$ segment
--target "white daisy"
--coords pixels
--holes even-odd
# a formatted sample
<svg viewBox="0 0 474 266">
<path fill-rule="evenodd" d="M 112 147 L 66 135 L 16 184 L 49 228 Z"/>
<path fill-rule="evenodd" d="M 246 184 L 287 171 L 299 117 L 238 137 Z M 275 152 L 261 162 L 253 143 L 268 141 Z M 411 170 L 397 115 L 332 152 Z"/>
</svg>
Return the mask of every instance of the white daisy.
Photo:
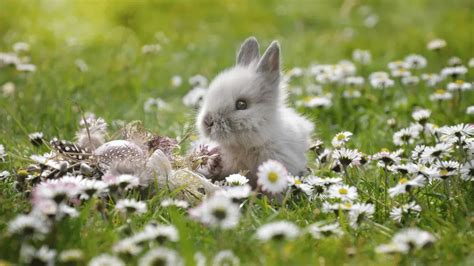
<svg viewBox="0 0 474 266">
<path fill-rule="evenodd" d="M 84 199 L 88 199 L 95 195 L 100 195 L 106 192 L 107 192 L 107 184 L 101 180 L 85 179 L 83 180 L 82 181 L 82 189 L 83 197 Z"/>
<path fill-rule="evenodd" d="M 182 82 L 182 77 L 178 75 L 174 75 L 171 79 L 171 84 L 174 88 L 179 87 L 181 86 Z"/>
<path fill-rule="evenodd" d="M 118 257 L 107 254 L 100 254 L 100 255 L 93 258 L 89 261 L 88 265 L 91 266 L 125 266 L 126 264 Z"/>
<path fill-rule="evenodd" d="M 82 59 L 78 58 L 80 59 L 76 59 L 74 62 L 75 65 L 80 72 L 85 72 L 89 71 L 89 67 L 87 63 Z"/>
<path fill-rule="evenodd" d="M 77 249 L 68 249 L 60 252 L 58 256 L 58 261 L 65 264 L 70 263 L 77 263 L 82 262 L 82 261 L 84 258 L 84 254 L 81 250 Z"/>
<path fill-rule="evenodd" d="M 466 110 L 466 114 L 470 115 L 474 115 L 474 105 L 470 106 L 468 106 Z"/>
<path fill-rule="evenodd" d="M 401 78 L 406 77 L 410 77 L 412 75 L 410 71 L 408 69 L 404 68 L 399 68 L 391 70 L 391 74 L 393 77 L 397 77 Z"/>
<path fill-rule="evenodd" d="M 416 54 L 411 54 L 413 55 L 407 55 L 409 56 L 405 57 L 404 62 L 406 63 L 408 68 L 413 69 L 421 69 L 427 66 L 427 62 L 426 58 L 420 55 Z"/>
<path fill-rule="evenodd" d="M 240 217 L 240 213 L 239 206 L 231 201 L 233 200 L 228 197 L 220 195 L 216 195 L 205 200 L 198 206 L 194 208 L 189 211 L 191 217 L 198 220 L 203 223 L 214 227 L 218 227 L 224 229 L 229 229 L 234 228 L 238 225 Z"/>
<path fill-rule="evenodd" d="M 444 180 L 452 176 L 454 176 L 458 174 L 458 170 L 460 166 L 459 162 L 453 161 L 439 161 L 434 164 L 434 167 L 438 170 L 438 175 L 437 177 Z"/>
<path fill-rule="evenodd" d="M 222 250 L 217 253 L 214 257 L 212 261 L 212 266 L 223 266 L 221 265 L 230 266 L 239 266 L 240 264 L 240 259 L 230 250 Z"/>
<path fill-rule="evenodd" d="M 402 77 L 401 81 L 403 85 L 409 86 L 413 86 L 418 84 L 420 79 L 416 76 L 405 76 L 403 77 Z"/>
<path fill-rule="evenodd" d="M 424 80 L 427 86 L 432 87 L 436 86 L 439 83 L 443 80 L 443 76 L 439 75 L 435 73 L 431 73 L 429 74 L 425 73 L 421 75 L 422 80 Z"/>
<path fill-rule="evenodd" d="M 193 89 L 188 92 L 184 97 L 183 95 L 182 101 L 185 106 L 196 108 L 200 106 L 201 106 L 202 103 L 207 92 L 207 89 L 202 87 L 194 87 Z"/>
<path fill-rule="evenodd" d="M 417 204 L 415 203 L 417 202 L 410 202 L 410 203 L 402 205 L 403 206 L 391 208 L 390 217 L 391 219 L 400 223 L 404 217 L 404 216 L 409 215 L 417 216 L 420 214 L 421 210 L 421 206 Z"/>
<path fill-rule="evenodd" d="M 56 250 L 50 248 L 45 245 L 41 246 L 39 249 L 33 248 L 35 247 L 28 245 L 30 244 L 25 244 L 22 248 L 20 252 L 21 259 L 29 265 L 54 265 L 55 259 L 57 253 Z"/>
<path fill-rule="evenodd" d="M 151 223 L 145 226 L 143 230 L 135 235 L 134 238 L 136 242 L 141 243 L 151 241 L 157 241 L 160 245 L 167 241 L 170 242 L 177 242 L 179 239 L 179 233 L 174 225 L 167 225 Z"/>
<path fill-rule="evenodd" d="M 295 67 L 291 69 L 286 73 L 286 77 L 290 80 L 293 78 L 298 77 L 300 77 L 304 75 L 304 70 L 302 68 L 298 67 Z"/>
<path fill-rule="evenodd" d="M 404 150 L 400 150 L 393 152 L 391 152 L 387 150 L 382 150 L 382 151 L 375 154 L 371 156 L 371 160 L 377 161 L 378 162 L 378 166 L 383 168 L 399 164 L 401 160 L 400 155 L 403 151 Z"/>
<path fill-rule="evenodd" d="M 439 129 L 439 131 L 441 134 L 441 139 L 446 141 L 447 140 L 452 139 L 456 141 L 458 140 L 462 137 L 474 137 L 474 124 L 456 124 L 458 125 L 450 126 L 446 126 Z"/>
<path fill-rule="evenodd" d="M 141 50 L 142 52 L 142 54 L 152 54 L 160 52 L 162 49 L 161 45 L 159 44 L 146 44 L 148 45 L 144 45 Z"/>
<path fill-rule="evenodd" d="M 445 40 L 437 38 L 430 41 L 427 45 L 428 50 L 439 50 L 445 47 L 447 44 Z"/>
<path fill-rule="evenodd" d="M 467 68 L 464 66 L 454 66 L 452 67 L 446 67 L 441 70 L 441 75 L 445 77 L 449 77 L 448 76 L 454 79 L 467 73 Z"/>
<path fill-rule="evenodd" d="M 12 82 L 7 82 L 1 86 L 2 91 L 3 95 L 4 96 L 6 97 L 14 95 L 15 91 L 16 91 L 16 87 L 14 83 Z M 1 59 L 0 61 L 0 68 L 1 66 Z"/>
<path fill-rule="evenodd" d="M 307 195 L 310 196 L 312 196 L 312 186 L 309 185 L 301 180 L 301 178 L 296 176 L 289 176 L 289 185 L 294 188 L 301 191 Z"/>
<path fill-rule="evenodd" d="M 120 254 L 132 256 L 134 256 L 140 253 L 143 249 L 143 247 L 139 245 L 139 244 L 134 237 L 130 237 L 132 238 L 127 238 L 123 239 L 118 242 L 112 247 L 112 251 L 115 253 Z"/>
<path fill-rule="evenodd" d="M 333 159 L 338 163 L 345 167 L 351 167 L 355 165 L 359 165 L 362 158 L 362 154 L 356 150 L 346 149 L 347 148 L 342 148 L 334 151 L 332 155 Z"/>
<path fill-rule="evenodd" d="M 409 163 L 405 164 L 400 164 L 394 165 L 389 168 L 390 171 L 399 173 L 403 175 L 412 174 L 416 174 L 418 171 L 418 167 L 413 163 Z"/>
<path fill-rule="evenodd" d="M 205 76 L 198 74 L 191 77 L 190 77 L 188 81 L 191 86 L 196 87 L 196 86 L 206 88 L 208 84 L 208 80 Z"/>
<path fill-rule="evenodd" d="M 15 51 L 17 53 L 28 52 L 30 49 L 30 45 L 28 43 L 24 42 L 17 42 L 13 44 L 13 51 Z"/>
<path fill-rule="evenodd" d="M 404 178 L 400 178 L 396 186 L 389 189 L 389 193 L 390 197 L 394 197 L 400 194 L 403 194 L 409 191 L 414 187 L 421 187 L 425 185 L 426 181 L 425 177 L 421 175 L 420 175 L 413 179 Z"/>
<path fill-rule="evenodd" d="M 261 186 L 262 190 L 272 193 L 281 193 L 287 188 L 288 184 L 288 173 L 285 167 L 280 163 L 276 161 L 272 160 L 268 160 L 260 165 L 258 168 L 257 176 L 258 178 L 257 183 Z"/>
<path fill-rule="evenodd" d="M 347 77 L 344 82 L 346 85 L 354 87 L 361 86 L 364 84 L 364 78 L 359 76 L 353 76 L 351 77 Z"/>
<path fill-rule="evenodd" d="M 49 218 L 53 218 L 57 221 L 58 221 L 66 217 L 75 217 L 79 216 L 79 212 L 74 208 L 64 203 L 57 204 L 56 202 L 52 201 L 42 201 L 37 204 L 35 204 L 35 209 L 34 207 L 33 212 L 38 213 L 43 216 L 47 216 Z"/>
<path fill-rule="evenodd" d="M 31 214 L 26 215 L 22 214 L 16 216 L 16 217 L 8 223 L 8 228 L 7 230 L 9 234 L 13 234 L 22 236 L 27 237 L 40 237 L 48 233 L 50 229 L 49 223 L 42 217 L 37 215 Z"/>
<path fill-rule="evenodd" d="M 311 176 L 307 178 L 302 181 L 309 186 L 311 190 L 311 194 L 313 198 L 325 198 L 326 196 L 327 187 L 331 186 L 329 185 L 325 181 L 325 179 L 315 176 Z M 339 178 L 341 183 L 342 181 L 343 180 Z"/>
<path fill-rule="evenodd" d="M 332 140 L 331 143 L 333 147 L 338 148 L 344 145 L 345 143 L 349 141 L 351 136 L 353 135 L 351 132 L 345 131 L 344 132 L 340 132 L 335 135 Z"/>
<path fill-rule="evenodd" d="M 169 105 L 163 99 L 159 98 L 149 98 L 145 101 L 144 106 L 144 111 L 148 113 L 153 111 L 154 110 L 165 110 L 169 108 Z"/>
<path fill-rule="evenodd" d="M 174 206 L 180 208 L 186 209 L 189 207 L 189 203 L 187 201 L 175 199 L 174 199 L 169 198 L 162 200 L 160 205 L 165 208 L 172 206 Z"/>
<path fill-rule="evenodd" d="M 465 180 L 466 181 L 474 181 L 474 160 L 470 160 L 472 161 L 467 161 L 462 167 L 460 170 L 461 175 L 461 179 Z"/>
<path fill-rule="evenodd" d="M 157 247 L 150 250 L 141 257 L 138 262 L 138 266 L 152 266 L 156 265 L 175 266 L 179 266 L 184 265 L 183 259 L 181 257 L 176 251 L 165 247 Z"/>
<path fill-rule="evenodd" d="M 362 94 L 359 90 L 352 89 L 348 89 L 343 91 L 343 97 L 348 99 L 359 98 L 363 95 Z"/>
<path fill-rule="evenodd" d="M 449 156 L 452 150 L 452 145 L 447 143 L 439 143 L 434 146 L 425 147 L 422 152 L 420 157 L 420 161 L 426 163 L 431 163 L 436 160 L 440 160 L 444 158 L 445 157 Z"/>
<path fill-rule="evenodd" d="M 416 128 L 412 127 L 407 127 L 409 128 L 404 128 L 394 133 L 393 138 L 393 143 L 398 146 L 402 146 L 408 144 L 413 144 L 415 140 L 419 138 L 419 132 Z"/>
<path fill-rule="evenodd" d="M 35 66 L 37 65 L 31 64 L 20 63 L 15 65 L 16 69 L 17 70 L 23 72 L 36 72 L 37 67 Z"/>
<path fill-rule="evenodd" d="M 447 90 L 441 89 L 436 89 L 434 93 L 429 96 L 429 99 L 432 101 L 442 101 L 451 100 L 453 96 L 452 95 L 451 93 L 446 91 Z"/>
<path fill-rule="evenodd" d="M 453 56 L 449 58 L 447 64 L 450 66 L 458 66 L 462 64 L 462 60 L 458 57 L 457 56 Z"/>
<path fill-rule="evenodd" d="M 349 219 L 351 227 L 356 228 L 361 224 L 364 220 L 372 218 L 375 211 L 375 208 L 373 204 L 367 204 L 357 203 L 352 206 L 349 212 Z"/>
<path fill-rule="evenodd" d="M 388 63 L 388 65 L 387 65 L 390 70 L 403 69 L 407 69 L 409 68 L 409 64 L 407 62 L 399 60 L 395 61 L 393 61 Z"/>
<path fill-rule="evenodd" d="M 426 123 L 428 119 L 431 115 L 431 111 L 427 109 L 418 109 L 412 113 L 412 117 L 414 120 L 422 125 Z"/>
<path fill-rule="evenodd" d="M 472 88 L 472 84 L 468 82 L 466 82 L 462 80 L 456 80 L 456 81 L 448 83 L 447 88 L 448 91 L 464 91 L 471 90 Z"/>
<path fill-rule="evenodd" d="M 434 243 L 436 239 L 432 234 L 426 231 L 416 228 L 406 228 L 398 232 L 393 236 L 392 241 L 394 243 L 407 245 L 411 249 L 420 249 Z"/>
<path fill-rule="evenodd" d="M 370 79 L 370 83 L 373 88 L 378 89 L 385 89 L 394 86 L 394 81 L 388 77 L 378 76 L 379 77 L 372 78 Z"/>
<path fill-rule="evenodd" d="M 10 176 L 10 172 L 6 170 L 2 171 L 0 173 L 0 180 L 6 179 L 6 178 Z"/>
<path fill-rule="evenodd" d="M 320 239 L 326 237 L 334 236 L 338 237 L 343 235 L 344 234 L 338 222 L 334 223 L 327 223 L 323 221 L 324 222 L 318 222 L 310 225 L 306 227 L 305 232 L 309 233 L 312 237 L 316 239 Z"/>
<path fill-rule="evenodd" d="M 339 211 L 350 211 L 350 208 L 351 210 L 353 204 L 349 201 L 345 201 L 347 202 L 339 202 L 335 203 L 323 202 L 322 208 L 322 212 L 325 213 L 334 212 L 338 215 Z"/>
<path fill-rule="evenodd" d="M 202 252 L 199 251 L 194 254 L 193 258 L 195 262 L 195 266 L 206 266 L 207 264 L 207 260 L 205 256 Z"/>
<path fill-rule="evenodd" d="M 330 198 L 334 198 L 339 199 L 343 201 L 352 201 L 356 200 L 358 196 L 357 189 L 357 188 L 346 185 L 340 184 L 342 185 L 337 184 L 339 185 L 334 185 L 329 188 L 328 193 Z"/>
<path fill-rule="evenodd" d="M 32 192 L 32 200 L 34 205 L 38 204 L 42 201 L 46 201 L 51 200 L 58 204 L 69 200 L 74 198 L 81 192 L 82 186 L 80 183 L 83 179 L 78 178 L 76 182 L 75 179 L 65 177 L 59 179 L 53 180 L 46 180 L 35 186 Z"/>
<path fill-rule="evenodd" d="M 317 96 L 313 97 L 310 97 L 303 99 L 303 105 L 310 108 L 316 107 L 317 108 L 328 108 L 332 106 L 332 101 L 330 97 L 324 96 Z"/>
<path fill-rule="evenodd" d="M 3 145 L 1 143 L 0 146 L 0 162 L 3 161 L 5 161 L 5 159 L 7 155 L 7 154 Z"/>
<path fill-rule="evenodd" d="M 352 54 L 352 58 L 355 62 L 366 65 L 370 63 L 372 58 L 370 51 L 367 50 L 355 49 Z"/>
<path fill-rule="evenodd" d="M 117 186 L 123 189 L 130 189 L 139 186 L 140 180 L 137 176 L 127 174 L 123 174 L 113 178 L 108 179 L 110 178 L 103 177 L 103 181 L 106 182 L 109 187 L 112 186 Z"/>
<path fill-rule="evenodd" d="M 410 248 L 406 245 L 401 243 L 395 243 L 391 242 L 387 244 L 382 244 L 376 247 L 375 250 L 378 253 L 386 253 L 390 254 L 399 253 L 404 253 L 402 254 L 408 253 L 409 249 Z"/>
<path fill-rule="evenodd" d="M 248 183 L 249 182 L 248 178 L 242 175 L 238 174 L 233 174 L 225 178 L 227 186 L 242 186 Z"/>
<path fill-rule="evenodd" d="M 138 201 L 134 199 L 120 199 L 122 200 L 118 200 L 115 206 L 115 209 L 120 212 L 126 214 L 132 214 L 136 213 L 137 214 L 141 214 L 146 213 L 147 209 L 146 203 L 141 201 Z"/>
<path fill-rule="evenodd" d="M 428 166 L 421 164 L 420 164 L 412 166 L 415 168 L 417 172 L 414 174 L 423 176 L 427 179 L 430 180 L 438 177 L 438 170 L 433 166 Z"/>
<path fill-rule="evenodd" d="M 298 226 L 291 222 L 287 221 L 278 221 L 276 222 L 268 223 L 261 226 L 257 229 L 256 234 L 256 238 L 261 241 L 266 242 L 272 240 L 289 240 L 297 238 L 300 234 L 300 230 Z"/>
<path fill-rule="evenodd" d="M 246 184 L 242 186 L 226 187 L 224 189 L 220 190 L 217 191 L 216 194 L 221 195 L 228 197 L 237 202 L 240 200 L 247 198 L 250 196 L 252 189 L 250 185 Z"/>
<path fill-rule="evenodd" d="M 30 141 L 33 145 L 38 146 L 42 144 L 43 144 L 43 142 L 44 134 L 41 132 L 33 132 L 35 133 L 30 133 L 28 136 Z"/>
</svg>

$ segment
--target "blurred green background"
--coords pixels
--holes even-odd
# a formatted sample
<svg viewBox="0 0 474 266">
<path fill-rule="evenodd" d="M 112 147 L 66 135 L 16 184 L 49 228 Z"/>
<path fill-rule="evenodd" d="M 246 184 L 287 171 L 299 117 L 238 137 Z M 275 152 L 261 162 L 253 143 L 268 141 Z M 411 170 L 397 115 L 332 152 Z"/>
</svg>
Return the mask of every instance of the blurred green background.
<svg viewBox="0 0 474 266">
<path fill-rule="evenodd" d="M 170 79 L 173 75 L 181 75 L 186 83 L 187 77 L 201 73 L 209 78 L 233 63 L 236 50 L 242 40 L 253 34 L 265 45 L 277 38 L 283 46 L 283 62 L 285 67 L 306 66 L 312 62 L 333 63 L 345 58 L 349 59 L 354 48 L 370 49 L 375 59 L 370 68 L 374 70 L 384 69 L 388 61 L 404 57 L 407 53 L 425 53 L 426 43 L 434 37 L 445 38 L 448 43 L 447 54 L 468 58 L 473 55 L 474 39 L 473 2 L 469 0 L 356 1 L 296 1 L 292 0 L 276 1 L 143 1 L 114 1 L 0 0 L 0 51 L 9 51 L 13 42 L 24 41 L 31 45 L 31 61 L 38 66 L 38 72 L 26 77 L 21 74 L 0 70 L 0 84 L 10 81 L 15 82 L 22 97 L 16 102 L 5 102 L 29 130 L 40 130 L 55 133 L 53 127 L 70 128 L 71 105 L 76 102 L 86 110 L 94 111 L 108 119 L 146 119 L 142 106 L 146 97 L 161 97 L 168 101 L 180 102 L 180 98 L 190 87 L 182 86 L 177 90 L 171 90 Z M 145 56 L 141 54 L 141 46 L 159 42 L 163 50 L 155 55 Z M 0 125 L 1 133 L 21 133 L 10 128 L 15 125 L 10 120 L 5 121 L 6 113 L 0 110 L 2 121 Z M 80 58 L 89 65 L 89 72 L 79 73 L 73 63 Z M 51 110 L 61 115 L 52 117 Z"/>
<path fill-rule="evenodd" d="M 343 59 L 350 59 L 354 48 L 367 49 L 372 52 L 373 63 L 358 70 L 358 74 L 365 76 L 374 71 L 386 70 L 387 63 L 413 53 L 423 54 L 429 61 L 426 72 L 439 72 L 451 56 L 458 56 L 465 62 L 474 55 L 474 4 L 473 0 L 319 1 L 307 0 L 257 1 L 253 0 L 189 1 L 106 1 L 0 0 L 0 52 L 10 52 L 14 43 L 22 41 L 30 44 L 31 62 L 38 67 L 35 73 L 21 73 L 12 68 L 0 68 L 0 86 L 8 82 L 15 83 L 16 91 L 12 96 L 0 96 L 0 144 L 4 145 L 9 155 L 1 170 L 12 170 L 25 165 L 24 158 L 31 154 L 45 152 L 29 145 L 27 134 L 36 131 L 43 131 L 48 140 L 54 136 L 72 140 L 82 110 L 94 112 L 109 122 L 115 120 L 142 120 L 148 128 L 159 134 L 178 136 L 185 126 L 193 123 L 195 110 L 183 106 L 181 98 L 191 88 L 186 79 L 200 73 L 210 79 L 220 71 L 234 64 L 236 50 L 244 39 L 254 34 L 265 47 L 274 39 L 281 41 L 284 70 L 297 66 L 306 67 L 312 63 L 335 63 Z M 473 93 L 466 93 L 461 107 L 456 109 L 431 103 L 428 98 L 430 88 L 393 89 L 391 102 L 385 102 L 366 85 L 367 96 L 351 105 L 337 100 L 329 110 L 300 110 L 316 121 L 318 136 L 327 142 L 337 131 L 348 130 L 355 134 L 350 143 L 367 153 L 389 147 L 393 149 L 392 134 L 386 123 L 388 118 L 396 117 L 402 126 L 408 126 L 413 106 L 421 106 L 433 110 L 432 121 L 443 125 L 469 121 L 464 108 L 474 103 Z M 6 188 L 0 198 L 0 229 L 5 228 L 7 221 L 17 214 L 29 208 L 28 199 Z M 467 249 L 462 235 L 451 235 L 432 258 L 432 263 L 440 256 L 447 260 L 456 260 L 463 249 Z M 109 249 L 111 242 L 103 232 L 78 245 L 86 249 L 88 257 Z M 328 242 L 318 251 L 331 256 L 333 263 L 342 262 L 341 251 L 346 244 Z M 150 97 L 159 97 L 167 101 L 172 108 L 149 113 L 144 111 L 143 104 Z M 237 238 L 236 242 L 227 244 L 241 246 L 238 255 L 250 255 L 242 260 L 249 261 L 260 255 L 247 244 L 248 239 Z M 440 53 L 427 51 L 426 44 L 435 37 L 445 39 L 449 45 Z M 142 54 L 142 47 L 148 44 L 158 44 L 163 48 L 157 54 Z M 170 80 L 175 75 L 183 76 L 183 86 L 172 88 Z M 87 63 L 89 70 L 85 73 L 78 70 L 75 63 L 79 58 Z M 81 239 L 78 233 L 72 241 L 65 235 L 66 246 L 75 246 Z M 358 262 L 365 265 L 365 259 L 373 259 L 368 251 Z M 360 239 L 361 250 L 373 250 L 364 241 Z M 394 103 L 402 98 L 406 99 L 406 104 L 396 107 Z M 209 239 L 205 247 L 220 248 Z M 115 233 L 114 228 L 109 228 L 110 239 Z M 308 248 L 305 254 L 318 255 Z M 91 223 L 90 232 L 96 229 Z M 7 256 L 16 257 L 6 251 Z"/>
</svg>

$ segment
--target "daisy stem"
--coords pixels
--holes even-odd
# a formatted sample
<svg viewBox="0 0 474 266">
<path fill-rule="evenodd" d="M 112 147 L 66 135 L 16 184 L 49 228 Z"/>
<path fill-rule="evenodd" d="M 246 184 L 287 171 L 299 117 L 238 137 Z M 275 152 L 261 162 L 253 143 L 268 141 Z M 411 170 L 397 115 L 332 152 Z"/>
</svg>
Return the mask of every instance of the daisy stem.
<svg viewBox="0 0 474 266">
<path fill-rule="evenodd" d="M 246 216 L 249 217 L 251 216 L 251 212 L 257 196 L 256 193 L 251 193 L 250 199 L 249 199 L 247 208 L 246 212 Z"/>
<path fill-rule="evenodd" d="M 356 186 L 355 185 L 348 172 L 347 167 L 346 165 L 343 165 L 343 168 L 346 179 L 352 186 Z"/>
<path fill-rule="evenodd" d="M 282 201 L 282 210 L 285 210 L 286 208 L 286 204 L 288 199 L 291 194 L 292 190 L 290 187 L 286 192 L 284 197 Z"/>
<path fill-rule="evenodd" d="M 384 212 L 386 216 L 387 214 L 389 209 L 388 206 L 388 194 L 389 178 L 387 168 L 385 165 L 384 170 L 384 176 L 385 174 L 384 183 Z"/>
</svg>

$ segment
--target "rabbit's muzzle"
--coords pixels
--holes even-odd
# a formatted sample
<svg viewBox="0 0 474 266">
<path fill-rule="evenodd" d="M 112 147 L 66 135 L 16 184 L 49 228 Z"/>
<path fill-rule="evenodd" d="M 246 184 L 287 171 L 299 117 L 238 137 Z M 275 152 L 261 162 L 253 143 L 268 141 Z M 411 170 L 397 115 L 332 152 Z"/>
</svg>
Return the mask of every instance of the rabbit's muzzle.
<svg viewBox="0 0 474 266">
<path fill-rule="evenodd" d="M 205 115 L 202 121 L 202 125 L 204 129 L 205 133 L 210 139 L 217 140 L 222 140 L 223 138 L 227 138 L 229 133 L 232 131 L 229 123 L 230 122 L 225 119 L 219 116 L 211 116 L 210 114 L 206 114 L 208 115 Z"/>
</svg>

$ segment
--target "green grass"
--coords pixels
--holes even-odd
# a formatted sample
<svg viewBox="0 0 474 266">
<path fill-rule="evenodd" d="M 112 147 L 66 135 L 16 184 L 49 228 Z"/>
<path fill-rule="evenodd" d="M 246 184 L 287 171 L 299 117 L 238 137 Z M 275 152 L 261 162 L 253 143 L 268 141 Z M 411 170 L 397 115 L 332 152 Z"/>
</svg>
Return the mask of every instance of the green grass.
<svg viewBox="0 0 474 266">
<path fill-rule="evenodd" d="M 28 141 L 28 133 L 41 130 L 48 139 L 56 136 L 66 139 L 73 139 L 82 110 L 91 111 L 110 122 L 118 119 L 127 121 L 140 120 L 154 133 L 174 137 L 180 136 L 184 128 L 193 124 L 196 111 L 182 105 L 181 98 L 190 89 L 186 79 L 196 73 L 211 78 L 234 63 L 236 49 L 247 36 L 255 35 L 264 47 L 275 38 L 281 42 L 284 70 L 297 66 L 306 67 L 312 63 L 332 63 L 351 58 L 352 51 L 357 48 L 370 50 L 373 58 L 372 64 L 358 70 L 358 74 L 366 77 L 373 71 L 386 70 L 387 63 L 414 53 L 423 54 L 428 60 L 428 66 L 423 72 L 438 72 L 452 55 L 460 57 L 465 65 L 474 54 L 474 9 L 472 1 L 463 0 L 361 1 L 127 1 L 38 1 L 0 0 L 0 52 L 10 51 L 13 43 L 23 40 L 31 45 L 30 59 L 38 68 L 35 74 L 23 74 L 11 68 L 0 68 L 0 85 L 10 81 L 16 85 L 16 94 L 9 97 L 0 96 L 0 142 L 8 152 L 7 160 L 0 164 L 0 170 L 15 171 L 27 165 L 29 155 L 48 151 L 45 147 L 36 149 Z M 468 265 L 474 263 L 474 205 L 472 199 L 474 187 L 472 183 L 465 186 L 456 201 L 445 202 L 433 196 L 434 208 L 424 208 L 420 219 L 412 224 L 437 235 L 438 239 L 433 247 L 405 256 L 375 254 L 374 247 L 387 242 L 400 226 L 377 214 L 374 220 L 385 228 L 367 225 L 358 230 L 348 229 L 344 237 L 314 240 L 306 236 L 291 242 L 261 244 L 252 237 L 260 224 L 280 219 L 290 220 L 301 226 L 322 220 L 334 220 L 336 216 L 320 213 L 320 203 L 292 198 L 283 208 L 259 198 L 249 211 L 245 206 L 239 227 L 235 230 L 223 231 L 209 229 L 189 219 L 185 212 L 162 209 L 158 203 L 168 192 L 162 191 L 148 200 L 149 210 L 145 215 L 131 219 L 130 226 L 136 231 L 149 221 L 174 224 L 180 232 L 181 240 L 172 246 L 191 264 L 194 253 L 201 250 L 209 259 L 219 250 L 232 249 L 244 265 L 399 265 Z M 403 88 L 398 84 L 385 96 L 366 85 L 363 98 L 346 102 L 339 96 L 341 88 L 324 86 L 324 91 L 335 93 L 334 104 L 329 110 L 298 109 L 316 123 L 317 136 L 328 145 L 335 133 L 345 130 L 355 133 L 349 145 L 369 155 L 385 147 L 395 151 L 391 136 L 396 130 L 409 125 L 411 113 L 416 105 L 433 110 L 431 121 L 441 126 L 474 121 L 466 113 L 467 106 L 474 104 L 473 91 L 464 93 L 458 106 L 451 102 L 436 105 L 427 98 L 432 89 L 421 85 L 413 88 Z M 126 234 L 121 228 L 126 223 L 121 217 L 112 215 L 109 220 L 103 220 L 91 202 L 81 207 L 80 217 L 59 223 L 56 238 L 48 240 L 50 245 L 59 250 L 78 248 L 84 251 L 87 259 L 110 250 L 111 246 Z M 0 260 L 17 263 L 21 241 L 7 237 L 6 228 L 9 220 L 31 209 L 27 196 L 15 191 L 11 179 L 0 183 Z M 378 197 L 377 187 L 384 173 L 374 168 L 352 170 L 351 176 L 368 181 L 360 186 L 370 197 L 362 196 L 362 201 Z M 163 50 L 155 55 L 142 55 L 141 46 L 158 42 L 155 36 L 160 31 L 169 39 L 169 43 L 162 43 Z M 160 97 L 170 104 L 171 109 L 147 113 L 143 109 L 143 103 L 150 97 Z M 379 23 L 373 28 L 364 27 L 363 5 L 379 16 Z M 449 45 L 439 53 L 426 50 L 426 43 L 434 38 L 444 38 Z M 174 90 L 169 82 L 173 75 L 182 75 L 184 84 Z M 76 59 L 83 59 L 89 66 L 89 72 L 79 72 L 74 63 Z M 397 118 L 397 129 L 391 129 L 385 121 L 390 118 Z M 348 255 L 348 248 L 356 248 L 355 256 Z M 354 37 L 349 38 L 344 34 L 351 28 Z M 472 82 L 472 68 L 465 79 Z M 467 203 L 466 210 L 459 207 L 458 202 Z M 291 103 L 300 98 L 292 95 Z M 325 173 L 325 169 L 313 169 Z"/>
</svg>

